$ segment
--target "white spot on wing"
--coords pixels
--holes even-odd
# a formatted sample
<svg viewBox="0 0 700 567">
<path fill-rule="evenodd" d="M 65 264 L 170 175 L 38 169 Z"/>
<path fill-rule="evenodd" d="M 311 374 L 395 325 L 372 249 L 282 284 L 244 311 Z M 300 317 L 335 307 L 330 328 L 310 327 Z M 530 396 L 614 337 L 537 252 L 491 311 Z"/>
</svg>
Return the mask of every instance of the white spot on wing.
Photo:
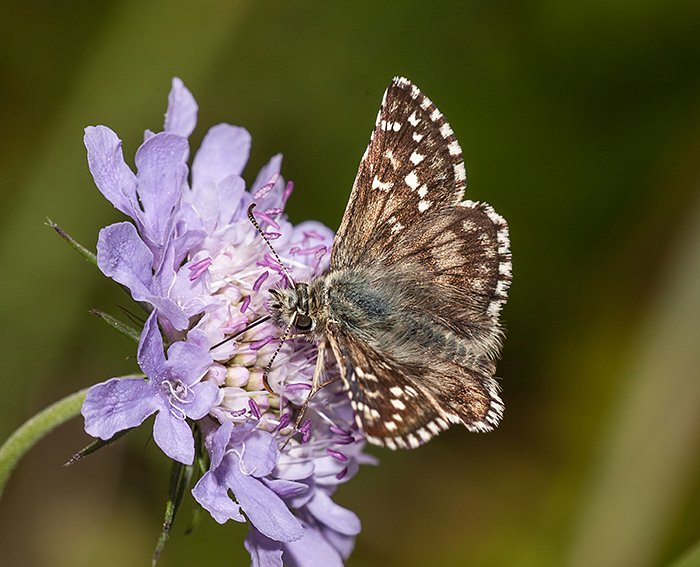
<svg viewBox="0 0 700 567">
<path fill-rule="evenodd" d="M 376 190 L 389 191 L 393 186 L 393 182 L 383 182 L 375 175 L 373 179 L 371 187 Z"/>
<path fill-rule="evenodd" d="M 404 179 L 406 183 L 410 188 L 414 190 L 418 187 L 419 181 L 417 176 L 414 171 L 412 171 L 407 175 L 406 175 Z"/>
<path fill-rule="evenodd" d="M 415 165 L 417 165 L 422 162 L 425 157 L 425 156 L 415 151 L 410 155 L 409 160 Z"/>
<path fill-rule="evenodd" d="M 415 111 L 408 117 L 408 121 L 412 126 L 416 126 L 420 123 L 420 119 L 418 119 L 416 115 L 416 111 Z"/>
<path fill-rule="evenodd" d="M 432 204 L 432 202 L 424 199 L 421 199 L 419 203 L 418 208 L 420 212 L 425 212 Z"/>
<path fill-rule="evenodd" d="M 448 123 L 444 123 L 440 128 L 440 132 L 443 137 L 447 138 L 453 135 L 453 131 L 452 130 Z"/>
</svg>

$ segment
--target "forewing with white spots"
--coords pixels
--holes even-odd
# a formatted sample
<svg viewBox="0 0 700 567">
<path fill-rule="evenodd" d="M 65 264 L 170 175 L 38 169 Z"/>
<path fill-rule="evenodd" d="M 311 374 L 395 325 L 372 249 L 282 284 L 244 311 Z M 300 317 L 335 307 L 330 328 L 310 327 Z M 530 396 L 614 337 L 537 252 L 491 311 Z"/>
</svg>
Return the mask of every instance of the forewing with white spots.
<svg viewBox="0 0 700 567">
<path fill-rule="evenodd" d="M 348 204 L 336 237 L 331 259 L 331 269 L 352 267 L 360 263 L 372 262 L 374 257 L 391 244 L 393 240 L 401 231 L 443 207 L 460 203 L 466 187 L 466 174 L 461 149 L 451 128 L 436 106 L 414 85 L 406 79 L 396 77 L 385 93 L 368 146 L 361 161 Z"/>
</svg>

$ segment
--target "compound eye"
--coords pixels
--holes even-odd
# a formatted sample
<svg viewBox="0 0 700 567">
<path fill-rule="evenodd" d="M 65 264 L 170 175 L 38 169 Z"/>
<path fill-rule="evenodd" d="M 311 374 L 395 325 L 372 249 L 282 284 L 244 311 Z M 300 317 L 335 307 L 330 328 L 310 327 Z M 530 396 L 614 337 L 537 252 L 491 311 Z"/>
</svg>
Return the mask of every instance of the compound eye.
<svg viewBox="0 0 700 567">
<path fill-rule="evenodd" d="M 312 326 L 312 319 L 308 315 L 302 314 L 297 314 L 295 320 L 294 324 L 297 330 L 304 332 L 311 330 Z"/>
</svg>

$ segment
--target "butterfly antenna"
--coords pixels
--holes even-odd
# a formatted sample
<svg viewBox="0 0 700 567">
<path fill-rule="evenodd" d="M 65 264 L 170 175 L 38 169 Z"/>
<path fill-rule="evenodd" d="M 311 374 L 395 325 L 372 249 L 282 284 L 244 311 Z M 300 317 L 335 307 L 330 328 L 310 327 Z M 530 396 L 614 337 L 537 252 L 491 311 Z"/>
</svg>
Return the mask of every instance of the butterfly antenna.
<svg viewBox="0 0 700 567">
<path fill-rule="evenodd" d="M 257 203 L 251 203 L 247 211 L 248 217 L 250 221 L 260 234 L 263 239 L 275 258 L 279 265 L 287 280 L 293 289 L 295 289 L 294 282 L 278 254 L 272 245 L 268 237 L 263 231 L 254 216 L 253 211 Z"/>
<path fill-rule="evenodd" d="M 246 332 L 251 329 L 269 320 L 271 318 L 269 315 L 258 318 L 248 325 L 240 331 L 224 339 L 210 348 L 209 351 L 213 350 L 226 343 L 238 337 Z"/>
</svg>

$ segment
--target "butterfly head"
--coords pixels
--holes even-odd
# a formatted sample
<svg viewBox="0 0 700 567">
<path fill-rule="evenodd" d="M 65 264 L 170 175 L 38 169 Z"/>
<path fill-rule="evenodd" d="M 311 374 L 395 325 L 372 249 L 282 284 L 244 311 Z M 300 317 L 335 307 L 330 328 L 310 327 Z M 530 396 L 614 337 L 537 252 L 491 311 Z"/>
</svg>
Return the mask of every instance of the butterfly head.
<svg viewBox="0 0 700 567">
<path fill-rule="evenodd" d="M 308 283 L 295 283 L 295 287 L 284 289 L 270 289 L 269 309 L 273 320 L 281 329 L 290 329 L 293 334 L 309 334 L 314 332 L 318 324 L 313 298 Z"/>
</svg>

